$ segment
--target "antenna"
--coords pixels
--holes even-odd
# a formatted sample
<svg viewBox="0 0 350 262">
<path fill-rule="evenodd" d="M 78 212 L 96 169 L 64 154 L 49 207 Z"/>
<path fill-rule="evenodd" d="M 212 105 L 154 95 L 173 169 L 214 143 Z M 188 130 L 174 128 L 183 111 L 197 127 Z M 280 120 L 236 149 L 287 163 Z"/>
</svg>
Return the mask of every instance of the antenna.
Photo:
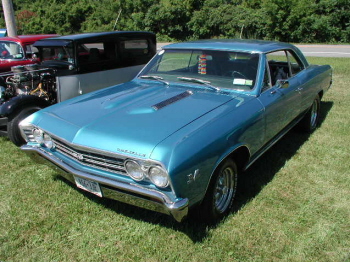
<svg viewBox="0 0 350 262">
<path fill-rule="evenodd" d="M 240 37 L 241 40 L 242 38 L 243 31 L 244 27 L 244 23 L 241 28 Z"/>
<path fill-rule="evenodd" d="M 120 9 L 117 17 L 113 28 L 113 30 L 114 32 L 118 21 L 121 14 L 122 9 Z"/>
</svg>

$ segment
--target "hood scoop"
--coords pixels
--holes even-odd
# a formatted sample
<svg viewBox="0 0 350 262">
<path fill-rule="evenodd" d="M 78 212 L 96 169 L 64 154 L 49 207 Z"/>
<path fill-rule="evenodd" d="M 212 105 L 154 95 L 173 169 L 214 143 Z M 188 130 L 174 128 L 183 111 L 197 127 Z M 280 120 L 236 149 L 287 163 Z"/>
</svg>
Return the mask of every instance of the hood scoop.
<svg viewBox="0 0 350 262">
<path fill-rule="evenodd" d="M 152 106 L 152 107 L 154 110 L 158 110 L 163 108 L 167 106 L 185 98 L 194 94 L 193 93 L 192 91 L 186 91 L 184 92 L 172 97 L 165 100 Z"/>
</svg>

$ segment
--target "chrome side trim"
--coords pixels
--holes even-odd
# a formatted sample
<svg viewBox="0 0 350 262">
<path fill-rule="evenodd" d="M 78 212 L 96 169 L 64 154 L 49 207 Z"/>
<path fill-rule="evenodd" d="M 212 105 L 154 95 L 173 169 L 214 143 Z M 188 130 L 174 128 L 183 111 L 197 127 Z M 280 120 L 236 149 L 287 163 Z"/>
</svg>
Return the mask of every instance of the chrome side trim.
<svg viewBox="0 0 350 262">
<path fill-rule="evenodd" d="M 73 175 L 94 181 L 100 184 L 103 197 L 109 198 L 140 207 L 169 215 L 173 217 L 176 221 L 180 222 L 187 216 L 189 203 L 188 199 L 186 198 L 173 201 L 165 194 L 156 190 L 148 189 L 136 184 L 126 183 L 88 173 L 82 172 L 74 168 L 48 152 L 40 148 L 25 145 L 20 148 L 38 162 L 43 162 L 51 164 L 65 172 L 60 174 L 72 183 L 75 183 Z"/>
</svg>

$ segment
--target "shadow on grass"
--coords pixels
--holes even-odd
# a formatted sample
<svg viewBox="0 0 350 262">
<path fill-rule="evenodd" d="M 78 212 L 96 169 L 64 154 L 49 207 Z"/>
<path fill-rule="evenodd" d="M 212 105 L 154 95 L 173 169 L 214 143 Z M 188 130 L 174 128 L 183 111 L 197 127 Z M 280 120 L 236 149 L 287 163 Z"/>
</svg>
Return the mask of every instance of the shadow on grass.
<svg viewBox="0 0 350 262">
<path fill-rule="evenodd" d="M 284 166 L 286 162 L 294 156 L 302 145 L 308 140 L 310 134 L 300 133 L 295 128 L 289 132 L 277 143 L 264 154 L 246 171 L 240 176 L 235 203 L 232 213 L 235 213 L 257 196 L 264 186 L 268 184 L 273 178 L 276 173 Z M 220 221 L 213 225 L 209 225 L 203 222 L 198 222 L 198 217 L 194 214 L 190 215 L 184 222 L 179 223 L 169 216 L 159 213 L 140 208 L 116 201 L 104 198 L 99 198 L 91 194 L 81 190 L 84 195 L 91 200 L 124 216 L 149 223 L 157 224 L 180 231 L 187 235 L 194 242 L 201 242 L 208 236 L 208 231 L 216 228 L 220 224 L 226 221 Z M 320 127 L 333 105 L 333 102 L 321 102 Z M 59 176 L 55 178 L 65 182 L 75 188 L 74 186 Z"/>
</svg>

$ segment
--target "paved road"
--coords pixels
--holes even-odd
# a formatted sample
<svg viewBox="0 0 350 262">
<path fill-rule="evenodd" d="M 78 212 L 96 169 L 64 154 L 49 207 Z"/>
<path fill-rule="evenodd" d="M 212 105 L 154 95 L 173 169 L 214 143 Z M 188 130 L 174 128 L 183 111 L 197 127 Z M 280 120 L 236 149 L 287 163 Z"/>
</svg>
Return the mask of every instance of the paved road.
<svg viewBox="0 0 350 262">
<path fill-rule="evenodd" d="M 301 49 L 305 56 L 310 56 L 329 57 L 345 57 L 350 58 L 350 45 L 323 45 L 305 44 L 303 45 L 301 44 L 296 46 Z M 159 49 L 163 46 L 170 43 L 159 43 L 158 42 L 157 47 Z"/>
<path fill-rule="evenodd" d="M 306 56 L 311 56 L 330 57 L 345 57 L 350 58 L 350 45 L 310 45 L 304 44 L 306 45 L 296 45 L 304 54 Z"/>
</svg>

